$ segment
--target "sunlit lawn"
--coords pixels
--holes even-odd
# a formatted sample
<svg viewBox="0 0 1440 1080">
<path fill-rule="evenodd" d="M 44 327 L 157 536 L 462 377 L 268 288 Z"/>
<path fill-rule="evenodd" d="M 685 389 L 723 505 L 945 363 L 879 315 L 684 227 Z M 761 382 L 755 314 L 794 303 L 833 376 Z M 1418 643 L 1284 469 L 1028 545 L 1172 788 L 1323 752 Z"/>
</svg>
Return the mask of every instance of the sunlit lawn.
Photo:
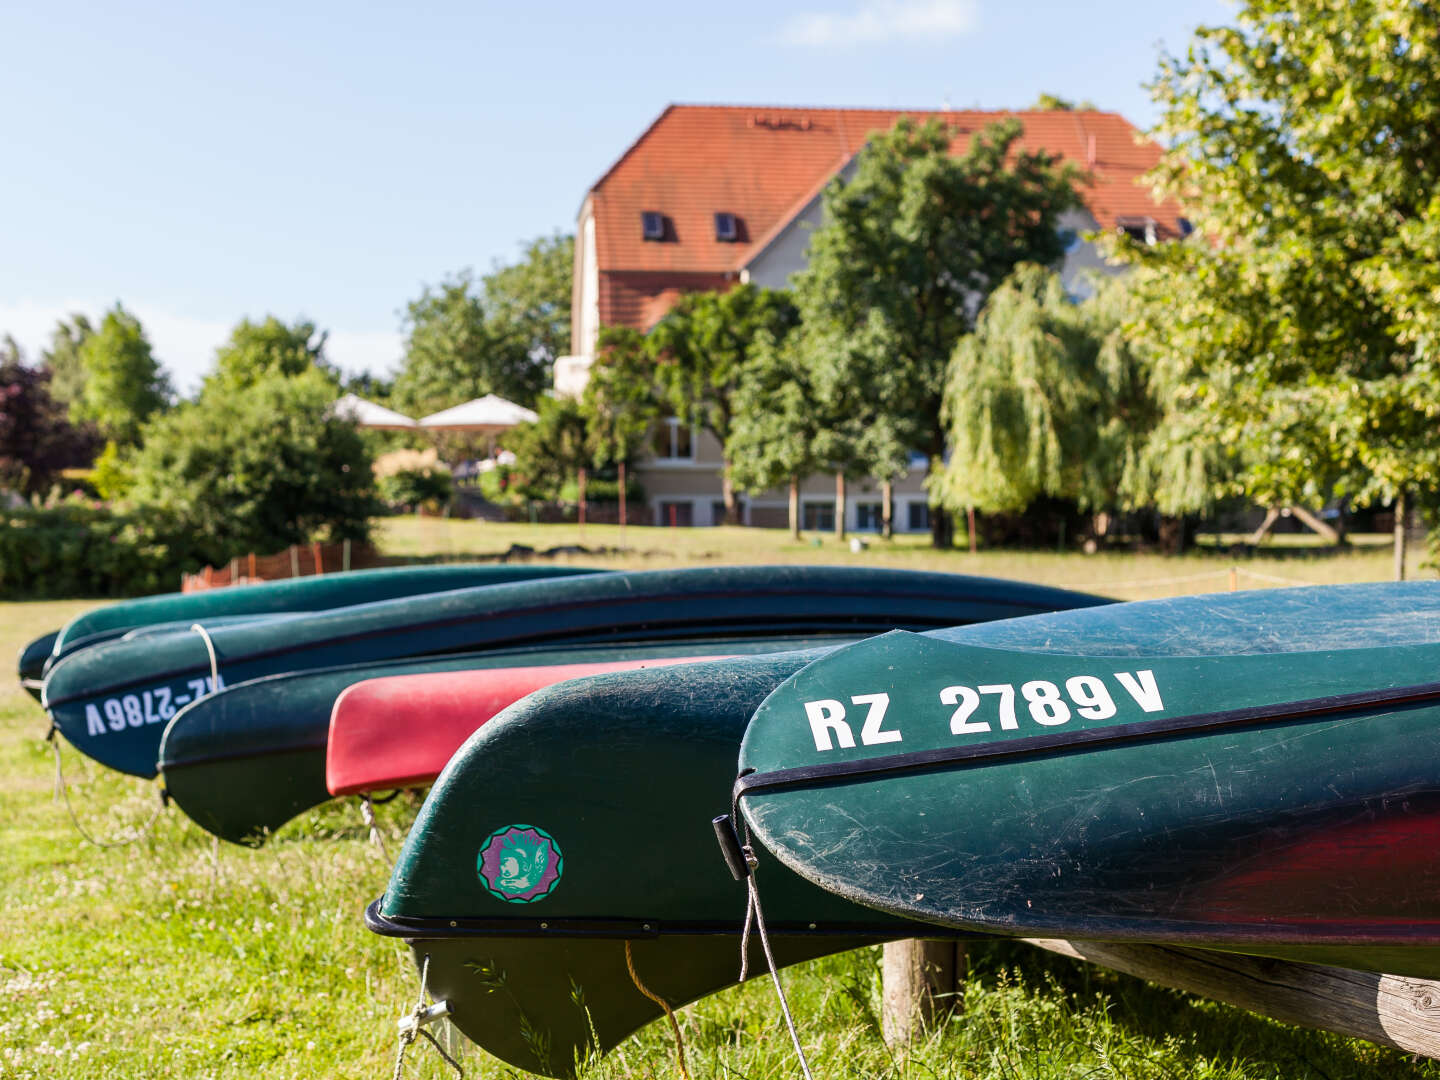
<svg viewBox="0 0 1440 1080">
<path fill-rule="evenodd" d="M 52 763 L 42 711 L 7 678 L 0 689 L 0 1077 L 388 1077 L 393 1064 L 395 1019 L 412 1004 L 417 981 L 403 946 L 368 934 L 360 920 L 361 907 L 384 888 L 389 866 L 367 840 L 353 806 L 333 804 L 290 824 L 264 850 L 219 847 L 171 808 L 150 837 L 133 847 L 103 850 L 82 843 L 52 792 Z M 903 1058 L 893 1058 L 878 1035 L 879 981 L 874 950 L 809 964 L 788 974 L 792 1002 L 818 1077 L 1133 1078 L 1321 1079 L 1440 1077 L 1440 1068 L 1362 1043 L 1292 1028 L 1017 945 L 974 947 L 964 1009 Z M 1137 597 L 1228 588 L 1232 566 L 1239 585 L 1375 580 L 1389 576 L 1389 551 L 1362 546 L 1339 554 L 1277 550 L 1239 561 L 1211 552 L 1170 559 L 1154 555 L 932 552 L 920 537 L 876 542 L 858 555 L 831 539 L 796 544 L 783 532 L 737 529 L 672 530 L 517 526 L 427 519 L 392 519 L 381 524 L 380 541 L 393 554 L 452 557 L 497 554 L 518 543 L 540 549 L 578 545 L 607 552 L 561 556 L 575 562 L 640 568 L 730 562 L 834 562 L 969 571 Z M 797 1075 L 769 986 L 757 981 L 680 1012 L 693 1076 L 754 1079 Z M 156 787 L 90 766 L 67 747 L 64 763 L 82 824 L 103 836 L 120 836 L 147 818 L 156 800 Z M 678 1078 L 669 1031 L 653 1024 L 593 1070 L 596 1076 Z M 0 655 L 12 656 L 22 643 L 89 605 L 82 602 L 0 604 Z M 381 810 L 393 850 L 417 804 L 399 799 Z M 405 1074 L 438 1077 L 447 1073 L 433 1052 L 417 1047 Z M 469 1076 L 516 1076 L 471 1048 L 465 1057 Z"/>
</svg>

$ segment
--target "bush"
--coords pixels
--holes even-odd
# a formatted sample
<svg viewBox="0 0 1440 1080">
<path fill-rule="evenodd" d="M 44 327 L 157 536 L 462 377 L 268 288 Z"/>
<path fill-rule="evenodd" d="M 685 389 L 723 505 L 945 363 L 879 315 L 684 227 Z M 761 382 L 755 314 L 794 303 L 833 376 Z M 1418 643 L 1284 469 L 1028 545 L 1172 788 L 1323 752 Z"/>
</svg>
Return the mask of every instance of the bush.
<svg viewBox="0 0 1440 1080">
<path fill-rule="evenodd" d="M 453 491 L 452 478 L 448 468 L 438 460 L 438 453 L 433 448 L 425 451 L 401 449 L 384 454 L 375 461 L 374 469 L 380 498 L 392 507 L 414 509 L 427 505 L 437 509 L 449 503 Z"/>
<path fill-rule="evenodd" d="M 8 599 L 88 596 L 121 597 L 178 589 L 181 572 L 199 564 L 178 532 L 165 531 L 154 518 L 119 514 L 98 503 L 72 496 L 53 505 L 0 511 L 0 595 Z"/>
<path fill-rule="evenodd" d="M 218 565 L 239 552 L 271 552 L 316 539 L 367 540 L 371 515 L 377 510 L 371 460 L 353 421 L 334 412 L 335 386 L 315 368 L 298 375 L 266 374 L 240 392 L 218 384 L 207 387 L 198 401 L 167 413 L 145 426 L 143 447 L 128 462 L 136 480 L 131 496 L 136 511 L 168 521 L 193 541 L 204 562 Z"/>
</svg>

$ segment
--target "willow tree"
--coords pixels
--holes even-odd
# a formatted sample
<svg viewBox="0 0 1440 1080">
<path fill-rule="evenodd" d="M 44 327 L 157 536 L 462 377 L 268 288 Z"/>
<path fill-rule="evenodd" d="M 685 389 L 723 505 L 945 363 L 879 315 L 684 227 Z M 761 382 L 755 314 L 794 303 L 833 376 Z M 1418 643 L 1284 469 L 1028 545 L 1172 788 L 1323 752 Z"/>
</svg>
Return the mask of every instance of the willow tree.
<svg viewBox="0 0 1440 1080">
<path fill-rule="evenodd" d="M 1151 303 L 1136 328 L 1155 346 L 1170 384 L 1167 418 L 1156 434 L 1162 448 L 1202 442 L 1228 466 L 1211 476 L 1210 494 L 1240 494 L 1268 505 L 1313 504 L 1346 494 L 1359 502 L 1394 502 L 1399 523 L 1412 502 L 1432 503 L 1440 489 L 1440 298 L 1440 35 L 1440 11 L 1434 3 L 1393 0 L 1249 0 L 1240 5 L 1234 26 L 1200 28 L 1186 56 L 1165 58 L 1152 92 L 1164 111 L 1156 133 L 1168 148 L 1154 181 L 1159 192 L 1181 198 L 1203 241 L 1117 251 L 1154 271 L 1139 284 Z M 1161 502 L 1187 500 L 1162 469 L 1154 469 L 1154 493 Z M 1404 528 L 1397 528 L 1397 573 L 1403 569 Z"/>
<path fill-rule="evenodd" d="M 866 399 L 880 404 L 898 440 L 929 457 L 933 476 L 939 473 L 946 448 L 946 428 L 940 415 L 946 368 L 958 340 L 972 329 L 975 312 L 994 288 L 1021 262 L 1055 263 L 1064 253 L 1058 218 L 1077 202 L 1072 173 L 1053 154 L 1018 149 L 1022 125 L 1011 119 L 971 135 L 963 154 L 951 154 L 955 133 L 938 119 L 918 125 L 904 118 L 891 131 L 876 134 L 857 157 L 852 177 L 837 177 L 824 191 L 824 221 L 811 238 L 808 267 L 795 276 L 795 294 L 804 327 L 825 330 L 805 337 L 818 347 L 800 358 L 815 369 L 833 368 L 832 384 L 855 386 Z M 869 356 L 853 348 L 838 356 L 826 351 L 828 340 L 853 338 L 868 328 L 872 340 L 884 342 L 884 352 Z M 932 515 L 932 542 L 941 547 L 950 544 L 949 516 L 939 511 Z M 883 372 L 886 396 L 868 392 L 865 382 Z"/>
<path fill-rule="evenodd" d="M 946 507 L 994 512 L 1022 511 L 1041 495 L 1073 500 L 1081 509 L 1096 514 L 1096 535 L 1106 533 L 1105 514 L 1129 504 L 1141 449 L 1154 426 L 1158 410 L 1150 390 L 1148 360 L 1133 348 L 1124 330 L 1126 296 L 1121 282 L 1099 282 L 1093 298 L 1077 304 L 1067 295 L 1058 275 L 1034 264 L 1023 265 L 993 293 L 978 318 L 975 332 L 961 339 L 948 370 L 944 408 L 952 455 L 932 486 Z"/>
</svg>

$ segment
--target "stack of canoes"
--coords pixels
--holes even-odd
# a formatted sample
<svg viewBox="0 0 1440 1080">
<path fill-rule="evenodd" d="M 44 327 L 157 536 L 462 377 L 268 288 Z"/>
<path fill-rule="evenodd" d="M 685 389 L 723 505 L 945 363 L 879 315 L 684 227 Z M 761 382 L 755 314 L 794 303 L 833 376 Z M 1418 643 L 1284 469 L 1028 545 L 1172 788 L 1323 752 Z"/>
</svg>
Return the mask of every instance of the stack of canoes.
<svg viewBox="0 0 1440 1080">
<path fill-rule="evenodd" d="M 1434 749 L 1440 713 L 1440 586 L 1431 584 L 1294 589 L 1114 605 L 1082 594 L 965 576 L 831 567 L 735 567 L 636 573 L 583 573 L 472 567 L 349 574 L 354 592 L 250 589 L 151 601 L 115 606 L 35 643 L 20 656 L 59 732 L 95 760 L 142 777 L 159 773 L 179 808 L 219 837 L 250 844 L 327 798 L 433 784 L 380 896 L 364 914 L 370 930 L 406 940 L 458 1029 L 492 1054 L 518 1067 L 561 1077 L 663 1012 L 736 982 L 746 910 L 747 843 L 778 965 L 901 937 L 993 935 L 1157 943 L 1440 978 L 1440 754 Z M 749 971 L 764 970 L 753 942 Z"/>
</svg>

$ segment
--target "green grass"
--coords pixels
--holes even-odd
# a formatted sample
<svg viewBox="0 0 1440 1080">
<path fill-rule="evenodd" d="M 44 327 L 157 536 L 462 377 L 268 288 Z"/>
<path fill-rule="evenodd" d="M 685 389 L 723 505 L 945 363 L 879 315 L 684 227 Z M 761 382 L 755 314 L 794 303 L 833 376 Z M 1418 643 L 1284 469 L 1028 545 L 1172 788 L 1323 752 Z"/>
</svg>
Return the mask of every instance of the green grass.
<svg viewBox="0 0 1440 1080">
<path fill-rule="evenodd" d="M 384 888 L 389 866 L 368 842 L 352 805 L 331 804 L 285 827 L 263 851 L 220 846 L 170 809 L 145 840 L 129 848 L 99 849 L 81 842 L 52 792 L 53 764 L 42 711 L 5 676 L 0 687 L 0 1077 L 389 1077 L 395 1048 L 394 1021 L 413 1004 L 417 980 L 405 948 L 364 931 L 360 909 Z M 1103 1077 L 1345 1080 L 1440 1077 L 1440 1067 L 1336 1036 L 1296 1029 L 1015 944 L 973 946 L 964 1008 L 902 1058 L 893 1058 L 878 1035 L 879 981 L 875 949 L 789 969 L 786 984 L 816 1075 L 828 1077 L 967 1077 L 1018 1080 Z M 573 561 L 652 566 L 731 561 L 849 561 L 987 573 L 1134 595 L 1228 587 L 1229 558 L 1205 553 L 1174 560 L 1151 556 L 933 552 L 907 537 L 854 556 L 830 539 L 817 548 L 757 530 L 630 530 L 622 554 Z M 755 1079 L 798 1076 L 772 991 L 763 979 L 680 1011 L 693 1076 Z M 452 556 L 500 552 L 513 543 L 618 547 L 618 529 L 510 526 L 411 520 L 385 522 L 385 544 L 398 553 Z M 81 822 L 97 835 L 122 835 L 147 819 L 156 798 L 155 786 L 102 771 L 65 747 L 64 765 Z M 1386 577 L 1389 553 L 1361 550 L 1335 555 L 1272 553 L 1238 564 L 1242 569 L 1300 581 L 1351 581 Z M 591 1069 L 599 1077 L 678 1077 L 668 1028 L 655 1023 Z M 0 657 L 89 605 L 82 602 L 0 603 Z M 418 806 L 402 799 L 379 809 L 392 851 Z M 406 1075 L 448 1075 L 432 1050 L 416 1044 Z M 517 1076 L 470 1046 L 465 1054 L 468 1076 Z"/>
</svg>

